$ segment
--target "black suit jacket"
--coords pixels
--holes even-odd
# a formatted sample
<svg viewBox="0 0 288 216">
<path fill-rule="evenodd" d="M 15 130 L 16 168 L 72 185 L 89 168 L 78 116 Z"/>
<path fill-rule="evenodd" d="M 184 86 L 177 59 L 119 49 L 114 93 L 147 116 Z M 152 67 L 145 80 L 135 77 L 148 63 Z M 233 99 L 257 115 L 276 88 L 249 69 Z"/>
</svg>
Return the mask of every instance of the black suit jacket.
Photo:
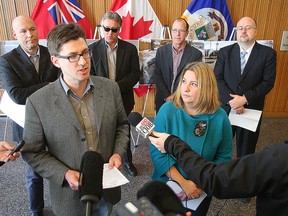
<svg viewBox="0 0 288 216">
<path fill-rule="evenodd" d="M 30 95 L 36 91 L 49 83 L 54 81 L 58 78 L 60 71 L 58 68 L 53 65 L 50 59 L 50 55 L 47 48 L 43 46 L 39 45 L 40 50 L 39 73 L 37 72 L 33 63 L 32 63 L 27 55 L 20 46 L 7 53 L 0 57 L 0 72 L 3 84 L 5 89 L 11 98 L 15 103 L 25 105 L 26 100 Z"/>
<path fill-rule="evenodd" d="M 55 81 L 58 77 L 60 73 L 60 69 L 54 66 L 50 59 L 50 55 L 47 48 L 43 46 L 39 45 L 40 52 L 39 67 L 39 72 L 37 72 L 33 63 L 32 63 L 27 55 L 19 45 L 18 47 L 0 57 L 0 72 L 3 84 L 5 89 L 10 97 L 15 103 L 25 105 L 27 98 L 33 93 L 44 86 L 51 82 Z M 18 142 L 22 137 L 23 129 L 15 123 L 13 126 L 13 141 Z"/>
<path fill-rule="evenodd" d="M 169 136 L 165 142 L 165 150 L 175 156 L 179 164 L 187 174 L 189 179 L 193 180 L 196 184 L 208 194 L 222 199 L 239 198 L 257 196 L 256 207 L 258 216 L 271 215 L 284 216 L 288 215 L 288 162 L 287 158 L 288 150 L 288 144 L 275 145 L 265 149 L 257 153 L 248 155 L 231 161 L 226 163 L 215 164 L 207 161 L 196 153 L 186 144 L 181 140 L 174 136 Z"/>
<path fill-rule="evenodd" d="M 118 39 L 118 43 L 116 63 L 116 81 L 119 85 L 123 103 L 127 116 L 131 112 L 135 104 L 134 99 L 133 86 L 139 81 L 140 75 L 139 58 L 138 54 L 137 49 L 134 45 L 128 42 Z M 91 58 L 91 75 L 94 75 L 109 78 L 109 73 L 107 56 L 105 40 L 104 38 L 88 46 L 93 51 L 93 55 Z"/>
<path fill-rule="evenodd" d="M 182 58 L 179 66 L 177 70 L 177 75 L 175 81 L 173 92 L 171 92 L 171 88 L 173 80 L 173 64 L 172 47 L 172 43 L 170 43 L 161 47 L 157 49 L 155 63 L 155 78 L 156 86 L 157 90 L 155 98 L 156 111 L 158 111 L 161 106 L 165 103 L 164 99 L 171 95 L 176 89 L 178 85 L 179 81 L 179 77 L 184 67 L 189 63 L 196 61 L 202 61 L 202 52 L 188 44 L 186 44 Z"/>
<path fill-rule="evenodd" d="M 276 76 L 276 52 L 271 48 L 255 42 L 255 43 L 245 67 L 243 74 L 241 77 L 240 60 L 240 48 L 238 43 L 225 47 L 219 50 L 217 55 L 217 59 L 214 70 L 218 85 L 222 106 L 228 114 L 230 111 L 230 107 L 226 105 L 231 99 L 230 94 L 244 95 L 249 103 L 245 107 L 259 110 L 263 110 L 265 97 L 270 91 L 273 88 Z"/>
</svg>

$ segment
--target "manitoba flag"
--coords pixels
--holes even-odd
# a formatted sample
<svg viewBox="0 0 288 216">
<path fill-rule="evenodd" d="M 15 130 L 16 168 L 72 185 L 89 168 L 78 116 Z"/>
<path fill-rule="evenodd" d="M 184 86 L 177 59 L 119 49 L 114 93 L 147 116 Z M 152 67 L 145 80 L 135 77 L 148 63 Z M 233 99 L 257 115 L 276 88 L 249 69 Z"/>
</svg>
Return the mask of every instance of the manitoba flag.
<svg viewBox="0 0 288 216">
<path fill-rule="evenodd" d="M 140 38 L 160 38 L 161 34 L 162 26 L 159 20 L 150 4 L 147 0 L 114 0 L 110 9 L 110 10 L 118 13 L 122 18 L 122 27 L 121 31 L 118 35 L 123 39 L 127 39 L 136 40 Z"/>
<path fill-rule="evenodd" d="M 212 40 L 216 41 L 225 40 L 229 40 L 229 39 L 234 27 L 230 14 L 229 10 L 226 3 L 226 0 L 193 0 L 192 2 L 185 11 L 182 16 L 182 18 L 186 19 L 190 26 L 189 39 L 198 40 Z"/>
<path fill-rule="evenodd" d="M 31 17 L 34 21 L 37 27 L 39 39 L 46 39 L 49 32 L 53 27 L 59 24 L 64 23 L 69 23 L 73 22 L 79 24 L 83 29 L 86 33 L 86 39 L 92 39 L 93 35 L 91 27 L 88 20 L 85 16 L 78 3 L 77 0 L 38 0 L 33 10 Z"/>
</svg>

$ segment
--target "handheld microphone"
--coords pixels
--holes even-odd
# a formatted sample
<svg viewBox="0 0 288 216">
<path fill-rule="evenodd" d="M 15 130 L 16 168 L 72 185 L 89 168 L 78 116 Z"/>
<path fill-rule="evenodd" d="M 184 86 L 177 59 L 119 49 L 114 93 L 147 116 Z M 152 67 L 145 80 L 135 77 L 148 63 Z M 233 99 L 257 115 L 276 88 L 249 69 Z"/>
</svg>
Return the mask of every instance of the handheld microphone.
<svg viewBox="0 0 288 216">
<path fill-rule="evenodd" d="M 187 210 L 186 209 L 183 205 L 181 201 L 173 191 L 166 183 L 161 181 L 154 180 L 152 181 L 146 182 L 137 192 L 137 199 L 139 200 L 140 198 L 145 197 L 164 215 L 186 215 Z"/>
<path fill-rule="evenodd" d="M 79 189 L 79 197 L 82 202 L 86 203 L 86 216 L 87 216 L 91 215 L 91 211 L 92 203 L 98 203 L 102 197 L 103 183 L 102 185 L 103 177 L 103 170 L 104 160 L 101 154 L 98 153 L 94 151 L 86 151 L 82 157 L 82 159 L 80 168 Z"/>
<path fill-rule="evenodd" d="M 13 150 L 11 151 L 10 152 L 7 156 L 8 158 L 11 154 L 12 155 L 15 153 L 20 151 L 23 146 L 24 146 L 25 142 L 24 140 L 21 140 Z M 0 166 L 4 165 L 6 163 L 1 161 L 0 164 Z"/>
<path fill-rule="evenodd" d="M 153 134 L 153 129 L 154 131 L 155 126 L 150 120 L 145 117 L 143 119 L 142 117 L 139 113 L 135 112 L 131 112 L 128 116 L 128 121 L 131 125 L 135 127 L 137 132 L 141 134 L 144 138 L 148 138 L 146 137 L 151 136 L 157 138 L 159 138 Z"/>
</svg>

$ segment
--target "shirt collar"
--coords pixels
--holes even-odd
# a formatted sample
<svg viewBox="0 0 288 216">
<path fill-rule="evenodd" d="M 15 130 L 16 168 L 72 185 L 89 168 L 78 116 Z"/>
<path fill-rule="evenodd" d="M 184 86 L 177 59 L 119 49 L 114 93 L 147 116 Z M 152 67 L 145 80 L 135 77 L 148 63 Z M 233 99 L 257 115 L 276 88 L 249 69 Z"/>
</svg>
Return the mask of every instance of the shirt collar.
<svg viewBox="0 0 288 216">
<path fill-rule="evenodd" d="M 172 50 L 178 54 L 179 53 L 183 51 L 186 46 L 187 42 L 185 42 L 177 51 L 174 47 L 172 42 Z"/>
<path fill-rule="evenodd" d="M 63 79 L 63 74 L 61 74 L 60 78 L 60 82 L 67 96 L 70 93 L 68 92 L 72 92 L 74 95 L 74 93 L 65 82 Z M 83 95 L 91 89 L 94 89 L 94 85 L 91 79 L 89 77 L 86 88 Z"/>
<path fill-rule="evenodd" d="M 105 39 L 105 44 L 107 49 L 109 50 L 113 50 L 117 49 L 118 45 L 118 39 L 114 47 L 111 49 L 109 45 L 106 41 Z"/>
<path fill-rule="evenodd" d="M 246 50 L 244 50 L 241 46 L 240 49 L 240 55 L 242 51 L 248 52 L 247 53 L 248 55 L 246 56 L 249 56 L 255 44 L 255 41 L 252 46 Z"/>
<path fill-rule="evenodd" d="M 24 50 L 23 48 L 23 50 L 29 58 L 32 56 L 33 57 L 38 55 L 40 58 L 40 48 L 38 45 L 38 49 L 36 55 L 31 55 Z"/>
</svg>

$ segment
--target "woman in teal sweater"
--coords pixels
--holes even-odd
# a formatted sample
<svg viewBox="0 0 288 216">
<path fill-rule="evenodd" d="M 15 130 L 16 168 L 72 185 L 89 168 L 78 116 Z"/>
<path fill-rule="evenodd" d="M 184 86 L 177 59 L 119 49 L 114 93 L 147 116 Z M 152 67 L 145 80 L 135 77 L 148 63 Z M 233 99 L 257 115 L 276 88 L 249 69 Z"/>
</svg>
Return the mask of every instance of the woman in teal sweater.
<svg viewBox="0 0 288 216">
<path fill-rule="evenodd" d="M 217 163 L 224 162 L 231 160 L 233 151 L 232 142 L 232 131 L 230 123 L 226 113 L 220 106 L 219 95 L 217 84 L 213 71 L 208 64 L 201 62 L 187 64 L 182 73 L 178 87 L 173 96 L 171 101 L 166 102 L 159 111 L 155 119 L 155 131 L 168 133 L 177 136 L 184 141 L 196 152 L 207 160 Z M 198 198 L 202 192 L 192 181 L 187 179 L 186 173 L 182 170 L 173 156 L 168 154 L 162 154 L 154 145 L 150 144 L 150 154 L 154 167 L 154 172 L 152 178 L 158 180 L 167 181 L 171 179 L 177 182 L 184 191 L 188 199 Z M 192 215 L 206 215 L 211 201 L 211 197 L 206 197 L 196 211 L 192 211 Z"/>
</svg>

